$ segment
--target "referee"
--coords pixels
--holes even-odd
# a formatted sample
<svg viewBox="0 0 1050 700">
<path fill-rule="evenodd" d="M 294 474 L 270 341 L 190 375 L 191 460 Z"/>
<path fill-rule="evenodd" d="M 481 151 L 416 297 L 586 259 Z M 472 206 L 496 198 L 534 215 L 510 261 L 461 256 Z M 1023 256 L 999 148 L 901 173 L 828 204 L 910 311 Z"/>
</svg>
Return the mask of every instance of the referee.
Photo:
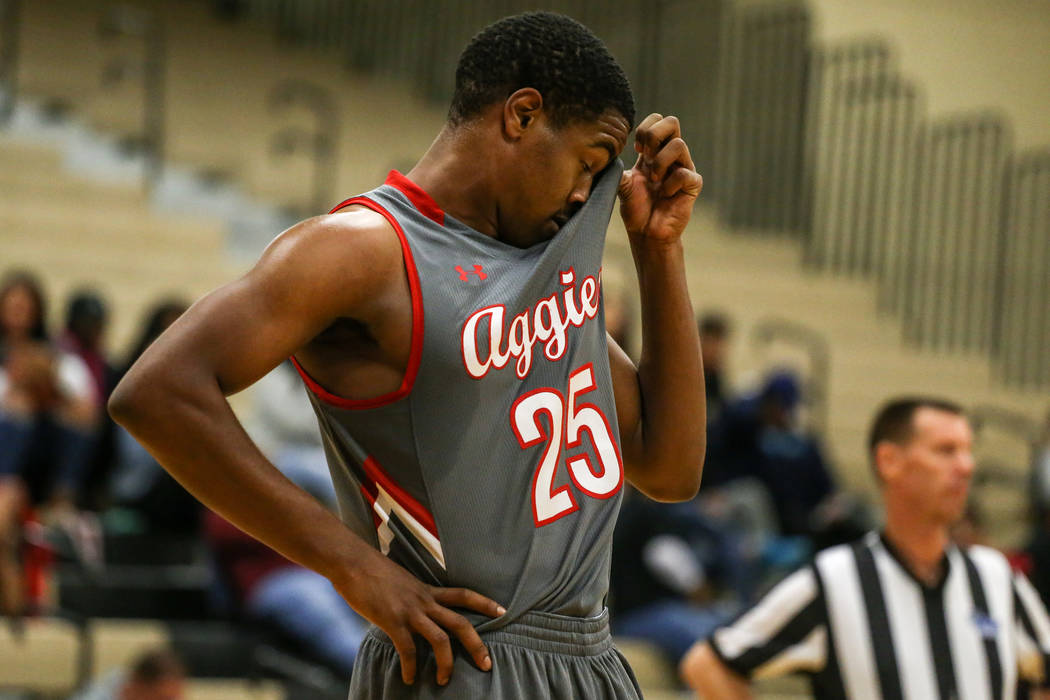
<svg viewBox="0 0 1050 700">
<path fill-rule="evenodd" d="M 959 406 L 936 399 L 893 400 L 880 411 L 870 432 L 870 452 L 886 505 L 886 528 L 854 543 L 821 551 L 812 564 L 788 576 L 752 608 L 690 650 L 681 664 L 682 677 L 706 700 L 750 698 L 748 680 L 792 673 L 809 674 L 815 698 L 939 700 L 1015 700 L 1019 678 L 1040 686 L 1046 684 L 1050 649 L 1050 619 L 1035 590 L 1022 575 L 1013 574 L 1002 554 L 980 545 L 963 550 L 951 542 L 949 529 L 963 513 L 974 466 L 971 429 Z"/>
</svg>

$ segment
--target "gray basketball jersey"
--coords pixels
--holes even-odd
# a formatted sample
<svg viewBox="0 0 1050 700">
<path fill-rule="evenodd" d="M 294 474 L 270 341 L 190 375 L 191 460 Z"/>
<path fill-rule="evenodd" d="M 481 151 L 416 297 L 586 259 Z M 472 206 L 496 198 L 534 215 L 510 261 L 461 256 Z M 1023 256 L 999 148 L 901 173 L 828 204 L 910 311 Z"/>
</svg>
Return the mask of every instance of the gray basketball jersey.
<svg viewBox="0 0 1050 700">
<path fill-rule="evenodd" d="M 470 587 L 506 606 L 508 614 L 480 626 L 485 629 L 503 626 L 529 610 L 584 617 L 600 613 L 607 593 L 612 533 L 621 498 L 623 473 L 601 298 L 601 263 L 604 239 L 623 166 L 616 160 L 597 181 L 587 203 L 548 241 L 522 250 L 480 233 L 445 214 L 422 189 L 395 171 L 382 187 L 338 205 L 359 204 L 384 215 L 400 237 L 412 300 L 412 347 L 403 383 L 395 393 L 365 401 L 346 400 L 325 390 L 296 365 L 311 391 L 344 523 L 420 579 L 433 585 Z"/>
</svg>

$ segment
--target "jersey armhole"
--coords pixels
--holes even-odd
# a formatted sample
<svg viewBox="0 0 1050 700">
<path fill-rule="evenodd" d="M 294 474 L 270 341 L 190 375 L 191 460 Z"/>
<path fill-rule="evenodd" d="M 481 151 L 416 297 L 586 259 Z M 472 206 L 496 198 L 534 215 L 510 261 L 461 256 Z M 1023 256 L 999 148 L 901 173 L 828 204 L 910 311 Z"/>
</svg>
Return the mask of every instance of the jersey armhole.
<svg viewBox="0 0 1050 700">
<path fill-rule="evenodd" d="M 380 204 L 364 196 L 359 196 L 344 201 L 333 209 L 332 213 L 351 205 L 363 206 L 381 215 L 390 223 L 397 235 L 400 243 L 411 297 L 412 313 L 411 347 L 408 361 L 403 379 L 399 388 L 392 392 L 368 399 L 351 399 L 334 394 L 326 389 L 307 373 L 294 356 L 290 357 L 293 365 L 308 388 L 322 401 L 339 408 L 353 410 L 373 409 L 393 403 L 407 396 L 411 391 L 417 376 L 422 355 L 424 316 L 424 311 L 419 276 L 409 244 L 402 228 L 394 216 Z"/>
</svg>

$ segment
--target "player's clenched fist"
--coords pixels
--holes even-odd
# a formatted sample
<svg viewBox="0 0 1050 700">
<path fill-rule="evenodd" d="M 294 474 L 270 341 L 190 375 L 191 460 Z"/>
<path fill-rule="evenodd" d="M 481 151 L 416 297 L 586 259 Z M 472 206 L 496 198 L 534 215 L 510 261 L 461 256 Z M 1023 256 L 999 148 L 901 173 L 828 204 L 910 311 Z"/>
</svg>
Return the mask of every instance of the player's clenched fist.
<svg viewBox="0 0 1050 700">
<path fill-rule="evenodd" d="M 433 648 L 437 669 L 436 680 L 439 685 L 446 685 L 451 677 L 454 661 L 450 635 L 454 636 L 469 654 L 478 668 L 487 672 L 493 666 L 488 650 L 469 620 L 450 608 L 468 609 L 494 618 L 506 613 L 502 606 L 488 598 L 468 589 L 435 587 L 424 584 L 388 558 L 374 551 L 368 562 L 359 566 L 342 581 L 333 579 L 333 585 L 358 613 L 375 624 L 389 636 L 401 660 L 402 679 L 407 684 L 414 683 L 417 663 L 414 635 L 421 635 Z"/>
<path fill-rule="evenodd" d="M 682 138 L 679 120 L 673 116 L 664 116 L 654 113 L 645 118 L 635 131 L 635 147 L 638 157 L 633 167 L 622 174 L 619 190 L 621 215 L 628 233 L 653 239 L 674 240 L 680 236 L 691 216 L 693 204 L 702 189 L 703 179 L 696 171 L 688 147 Z"/>
</svg>

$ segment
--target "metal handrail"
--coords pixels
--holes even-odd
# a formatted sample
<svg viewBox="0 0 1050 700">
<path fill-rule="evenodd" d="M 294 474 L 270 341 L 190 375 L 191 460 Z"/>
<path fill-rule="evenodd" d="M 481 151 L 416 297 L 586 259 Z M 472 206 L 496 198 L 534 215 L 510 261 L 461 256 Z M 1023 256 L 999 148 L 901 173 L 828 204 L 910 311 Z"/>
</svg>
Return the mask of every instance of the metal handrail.
<svg viewBox="0 0 1050 700">
<path fill-rule="evenodd" d="M 21 0 L 0 0 L 0 83 L 4 88 L 4 98 L 0 104 L 0 125 L 5 124 L 9 121 L 13 113 L 17 94 L 17 70 L 20 47 L 19 43 L 21 19 Z"/>
<path fill-rule="evenodd" d="M 102 84 L 106 86 L 115 84 L 136 73 L 142 80 L 143 101 L 141 138 L 146 162 L 144 173 L 144 185 L 149 192 L 156 186 L 163 172 L 165 149 L 165 90 L 166 66 L 165 33 L 162 21 L 155 13 L 128 6 L 114 6 L 105 11 L 100 18 L 98 32 L 100 41 L 109 41 L 121 36 L 140 37 L 143 44 L 143 53 L 137 64 L 126 57 L 114 59 L 103 67 Z"/>
</svg>

